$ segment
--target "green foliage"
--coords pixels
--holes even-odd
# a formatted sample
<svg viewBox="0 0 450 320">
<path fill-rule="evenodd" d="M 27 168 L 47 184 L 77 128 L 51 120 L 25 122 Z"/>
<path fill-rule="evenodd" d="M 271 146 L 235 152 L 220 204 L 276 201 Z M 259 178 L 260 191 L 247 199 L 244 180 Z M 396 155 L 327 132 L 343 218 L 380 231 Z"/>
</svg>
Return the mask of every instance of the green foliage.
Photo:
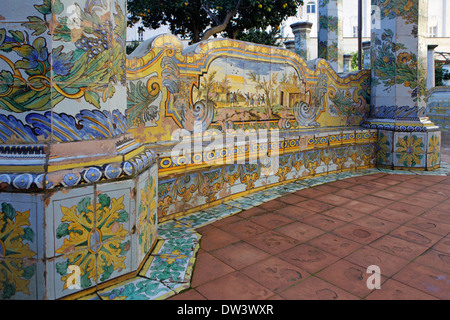
<svg viewBox="0 0 450 320">
<path fill-rule="evenodd" d="M 260 28 L 252 28 L 245 31 L 239 31 L 236 35 L 236 39 L 239 40 L 266 45 L 273 46 L 280 46 L 280 41 L 282 38 L 279 28 L 273 28 L 269 31 L 266 31 Z"/>
<path fill-rule="evenodd" d="M 162 25 L 168 25 L 172 33 L 182 38 L 189 39 L 194 43 L 204 40 L 210 35 L 209 30 L 214 37 L 219 33 L 230 38 L 236 38 L 237 33 L 254 28 L 263 30 L 270 26 L 278 27 L 285 18 L 295 15 L 300 4 L 304 4 L 302 0 L 273 1 L 269 0 L 157 0 L 153 1 L 145 0 L 128 0 L 128 9 L 129 13 L 128 22 L 131 26 L 142 20 L 144 27 L 156 29 Z"/>
<path fill-rule="evenodd" d="M 443 62 L 437 61 L 435 63 L 435 86 L 442 86 L 444 85 L 443 81 L 445 81 L 450 80 L 450 73 L 447 69 L 443 69 Z"/>
</svg>

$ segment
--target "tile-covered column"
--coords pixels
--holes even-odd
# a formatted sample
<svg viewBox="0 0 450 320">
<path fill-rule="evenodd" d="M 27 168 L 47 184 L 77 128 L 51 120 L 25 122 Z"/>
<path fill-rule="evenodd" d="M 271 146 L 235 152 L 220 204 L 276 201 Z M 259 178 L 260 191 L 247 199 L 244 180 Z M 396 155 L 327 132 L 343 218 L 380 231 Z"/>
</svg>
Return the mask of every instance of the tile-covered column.
<svg viewBox="0 0 450 320">
<path fill-rule="evenodd" d="M 318 21 L 318 57 L 326 60 L 329 62 L 336 72 L 341 72 L 343 68 L 343 0 L 319 0 Z"/>
<path fill-rule="evenodd" d="M 440 134 L 437 127 L 426 117 L 427 71 L 427 8 L 428 4 L 426 0 L 402 0 L 392 1 L 372 0 L 373 12 L 372 20 L 371 59 L 372 82 L 371 89 L 371 107 L 370 118 L 362 125 L 380 129 L 380 148 L 378 160 L 379 165 L 402 169 L 432 169 L 438 167 L 440 162 L 439 156 Z"/>
<path fill-rule="evenodd" d="M 0 233 L 0 261 L 9 267 L 2 269 L 2 280 L 0 286 L 0 299 L 56 299 L 90 289 L 137 270 L 156 239 L 156 198 L 157 172 L 152 153 L 136 142 L 127 130 L 126 111 L 127 102 L 126 71 L 126 0 L 2 0 L 0 28 L 0 219 L 2 226 Z"/>
<path fill-rule="evenodd" d="M 295 37 L 295 51 L 306 61 L 310 59 L 310 49 L 309 51 L 310 43 L 310 34 L 312 26 L 312 23 L 308 22 L 298 22 L 291 25 L 292 30 Z"/>
</svg>

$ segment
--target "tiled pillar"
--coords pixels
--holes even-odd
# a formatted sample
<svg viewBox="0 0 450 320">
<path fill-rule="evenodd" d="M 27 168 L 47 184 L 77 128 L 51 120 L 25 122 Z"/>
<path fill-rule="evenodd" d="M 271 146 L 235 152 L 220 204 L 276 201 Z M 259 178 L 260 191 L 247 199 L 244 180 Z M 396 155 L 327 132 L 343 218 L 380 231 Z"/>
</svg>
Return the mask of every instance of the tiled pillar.
<svg viewBox="0 0 450 320">
<path fill-rule="evenodd" d="M 372 18 L 371 61 L 372 82 L 371 91 L 371 111 L 370 118 L 362 124 L 369 127 L 380 129 L 380 149 L 378 159 L 378 165 L 402 169 L 426 169 L 430 170 L 439 166 L 440 160 L 439 150 L 440 140 L 439 128 L 429 121 L 425 113 L 426 107 L 427 47 L 426 43 L 427 29 L 427 0 L 392 1 L 372 0 L 372 4 L 376 9 Z"/>
<path fill-rule="evenodd" d="M 327 60 L 336 72 L 341 72 L 343 68 L 343 0 L 319 0 L 318 21 L 318 57 Z"/>
<path fill-rule="evenodd" d="M 291 25 L 292 30 L 295 37 L 295 51 L 306 61 L 310 59 L 310 49 L 309 51 L 310 43 L 310 35 L 312 23 L 308 22 L 298 22 Z"/>
<path fill-rule="evenodd" d="M 428 66 L 427 71 L 428 69 L 427 80 L 427 89 L 429 90 L 435 87 L 435 57 L 434 59 L 435 52 L 435 48 L 439 46 L 437 45 L 428 45 L 427 60 L 428 58 L 427 64 Z"/>
<path fill-rule="evenodd" d="M 371 43 L 370 41 L 366 41 L 362 43 L 363 57 L 363 68 L 366 69 L 370 69 L 371 67 L 370 53 Z"/>
<path fill-rule="evenodd" d="M 156 204 L 157 171 L 150 171 L 153 161 L 143 146 L 135 142 L 133 136 L 127 132 L 126 117 L 127 95 L 125 66 L 126 22 L 126 0 L 89 1 L 85 0 L 2 0 L 0 31 L 0 219 L 2 227 L 0 231 L 0 254 L 2 262 L 12 266 L 2 270 L 2 282 L 0 286 L 0 299 L 55 299 L 77 293 L 84 289 L 91 289 L 115 278 L 135 271 L 156 237 L 155 220 L 151 215 Z M 144 224 L 140 225 L 136 214 L 142 214 Z M 138 238 L 145 229 L 145 239 L 139 243 Z"/>
</svg>

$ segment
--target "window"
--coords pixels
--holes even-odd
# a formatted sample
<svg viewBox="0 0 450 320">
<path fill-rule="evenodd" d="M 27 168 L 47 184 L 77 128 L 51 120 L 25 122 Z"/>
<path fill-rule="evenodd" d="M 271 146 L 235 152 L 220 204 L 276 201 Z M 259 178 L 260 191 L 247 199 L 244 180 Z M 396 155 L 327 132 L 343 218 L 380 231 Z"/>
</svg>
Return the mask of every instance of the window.
<svg viewBox="0 0 450 320">
<path fill-rule="evenodd" d="M 430 26 L 429 29 L 429 37 L 437 37 L 437 26 Z"/>
<path fill-rule="evenodd" d="M 358 26 L 353 26 L 353 37 L 356 37 L 354 38 L 358 37 Z"/>
<path fill-rule="evenodd" d="M 316 13 L 316 7 L 314 2 L 308 2 L 306 8 L 306 12 L 309 13 Z"/>
<path fill-rule="evenodd" d="M 140 27 L 138 30 L 138 41 L 142 42 L 143 40 L 143 32 L 144 34 L 143 30 L 144 32 L 143 28 Z"/>
</svg>

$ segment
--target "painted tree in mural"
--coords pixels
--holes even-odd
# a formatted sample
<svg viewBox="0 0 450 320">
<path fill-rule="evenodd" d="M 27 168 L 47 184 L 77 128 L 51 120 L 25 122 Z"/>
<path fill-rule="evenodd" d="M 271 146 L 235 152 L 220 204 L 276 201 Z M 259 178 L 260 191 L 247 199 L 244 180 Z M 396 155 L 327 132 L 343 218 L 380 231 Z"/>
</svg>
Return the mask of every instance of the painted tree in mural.
<svg viewBox="0 0 450 320">
<path fill-rule="evenodd" d="M 286 17 L 295 15 L 299 6 L 303 4 L 302 0 L 273 1 L 269 0 L 161 0 L 157 1 L 147 0 L 128 0 L 128 9 L 129 13 L 128 24 L 133 25 L 141 21 L 145 27 L 155 29 L 163 25 L 168 25 L 172 33 L 181 37 L 190 39 L 194 43 L 204 40 L 221 33 L 230 38 L 236 39 L 237 32 L 257 28 L 278 27 Z"/>
<path fill-rule="evenodd" d="M 278 83 L 278 74 L 276 73 L 269 77 L 268 81 L 265 76 L 261 77 L 261 75 L 257 74 L 252 71 L 251 70 L 248 74 L 251 80 L 256 84 L 255 89 L 264 91 L 266 106 L 267 114 L 269 118 L 273 118 L 272 101 L 273 97 L 275 93 L 275 89 Z"/>
</svg>

